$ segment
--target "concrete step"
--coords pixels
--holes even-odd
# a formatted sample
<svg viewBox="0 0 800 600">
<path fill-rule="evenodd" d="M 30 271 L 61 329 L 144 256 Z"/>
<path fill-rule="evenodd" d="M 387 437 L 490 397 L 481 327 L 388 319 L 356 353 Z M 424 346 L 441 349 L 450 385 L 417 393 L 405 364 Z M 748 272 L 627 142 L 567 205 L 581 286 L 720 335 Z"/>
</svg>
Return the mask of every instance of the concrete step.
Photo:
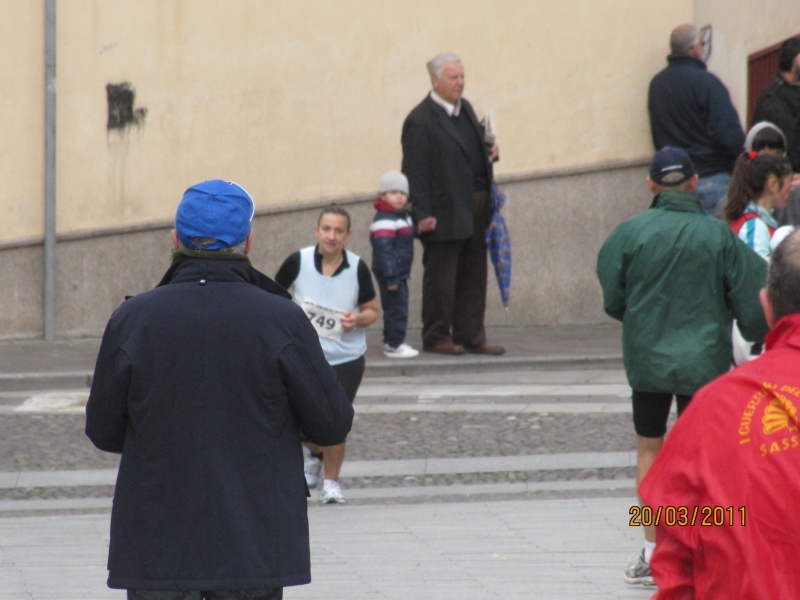
<svg viewBox="0 0 800 600">
<path fill-rule="evenodd" d="M 622 369 L 622 355 L 591 356 L 473 357 L 451 357 L 423 360 L 410 359 L 406 360 L 390 359 L 367 361 L 365 378 L 456 374 L 506 372 L 529 370 L 564 369 Z M 93 371 L 68 371 L 61 372 L 0 373 L 0 392 L 90 388 L 93 375 Z"/>
</svg>

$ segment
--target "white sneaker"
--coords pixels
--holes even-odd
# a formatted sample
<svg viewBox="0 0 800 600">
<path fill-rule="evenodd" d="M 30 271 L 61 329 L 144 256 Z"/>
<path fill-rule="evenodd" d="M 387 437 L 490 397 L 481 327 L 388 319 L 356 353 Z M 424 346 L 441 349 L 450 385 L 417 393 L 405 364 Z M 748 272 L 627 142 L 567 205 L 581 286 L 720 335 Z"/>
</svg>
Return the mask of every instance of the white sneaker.
<svg viewBox="0 0 800 600">
<path fill-rule="evenodd" d="M 655 586 L 654 580 L 652 576 L 649 563 L 644 560 L 645 553 L 644 549 L 637 557 L 633 559 L 627 567 L 624 574 L 624 581 L 629 584 L 636 584 L 646 586 Z"/>
<path fill-rule="evenodd" d="M 305 459 L 304 464 L 304 473 L 306 482 L 308 487 L 312 488 L 316 487 L 318 481 L 322 473 L 323 464 L 321 460 L 309 454 Z"/>
<path fill-rule="evenodd" d="M 324 479 L 320 495 L 321 502 L 328 504 L 345 503 L 342 491 L 338 481 L 329 479 Z"/>
<path fill-rule="evenodd" d="M 384 355 L 391 358 L 411 358 L 419 356 L 419 351 L 407 344 L 404 343 L 395 348 L 385 344 L 384 347 Z"/>
</svg>

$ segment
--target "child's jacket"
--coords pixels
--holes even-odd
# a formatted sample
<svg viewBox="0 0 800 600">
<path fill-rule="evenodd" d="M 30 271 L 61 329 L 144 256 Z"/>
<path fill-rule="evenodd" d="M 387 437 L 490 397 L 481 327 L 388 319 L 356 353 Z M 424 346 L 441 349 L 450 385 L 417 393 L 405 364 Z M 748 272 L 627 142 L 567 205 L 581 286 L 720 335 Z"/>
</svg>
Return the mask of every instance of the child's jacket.
<svg viewBox="0 0 800 600">
<path fill-rule="evenodd" d="M 370 240 L 373 248 L 372 269 L 377 279 L 388 285 L 395 285 L 409 278 L 414 254 L 413 239 L 414 228 L 409 212 L 405 210 L 397 211 L 388 202 L 378 199 L 373 206 L 377 211 L 370 229 Z"/>
</svg>

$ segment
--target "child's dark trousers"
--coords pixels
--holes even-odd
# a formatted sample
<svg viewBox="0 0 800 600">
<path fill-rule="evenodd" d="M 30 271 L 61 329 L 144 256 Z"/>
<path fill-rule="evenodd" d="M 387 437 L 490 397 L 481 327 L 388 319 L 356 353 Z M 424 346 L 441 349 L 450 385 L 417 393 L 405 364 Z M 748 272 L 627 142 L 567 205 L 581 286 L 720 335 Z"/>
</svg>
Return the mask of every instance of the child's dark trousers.
<svg viewBox="0 0 800 600">
<path fill-rule="evenodd" d="M 405 340 L 407 330 L 409 293 L 407 280 L 400 280 L 397 291 L 388 291 L 386 280 L 378 280 L 384 319 L 383 338 L 384 344 L 394 348 L 400 346 Z"/>
</svg>

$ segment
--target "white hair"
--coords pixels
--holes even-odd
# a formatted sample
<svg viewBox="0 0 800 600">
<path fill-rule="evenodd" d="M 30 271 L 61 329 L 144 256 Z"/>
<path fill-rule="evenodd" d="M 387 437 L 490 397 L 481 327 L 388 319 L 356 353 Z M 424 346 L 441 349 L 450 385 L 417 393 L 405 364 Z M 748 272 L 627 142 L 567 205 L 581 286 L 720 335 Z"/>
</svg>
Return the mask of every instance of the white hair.
<svg viewBox="0 0 800 600">
<path fill-rule="evenodd" d="M 439 53 L 429 61 L 426 64 L 429 74 L 437 79 L 441 79 L 444 64 L 448 62 L 452 62 L 460 64 L 463 64 L 459 56 L 453 53 L 448 53 Z"/>
</svg>

